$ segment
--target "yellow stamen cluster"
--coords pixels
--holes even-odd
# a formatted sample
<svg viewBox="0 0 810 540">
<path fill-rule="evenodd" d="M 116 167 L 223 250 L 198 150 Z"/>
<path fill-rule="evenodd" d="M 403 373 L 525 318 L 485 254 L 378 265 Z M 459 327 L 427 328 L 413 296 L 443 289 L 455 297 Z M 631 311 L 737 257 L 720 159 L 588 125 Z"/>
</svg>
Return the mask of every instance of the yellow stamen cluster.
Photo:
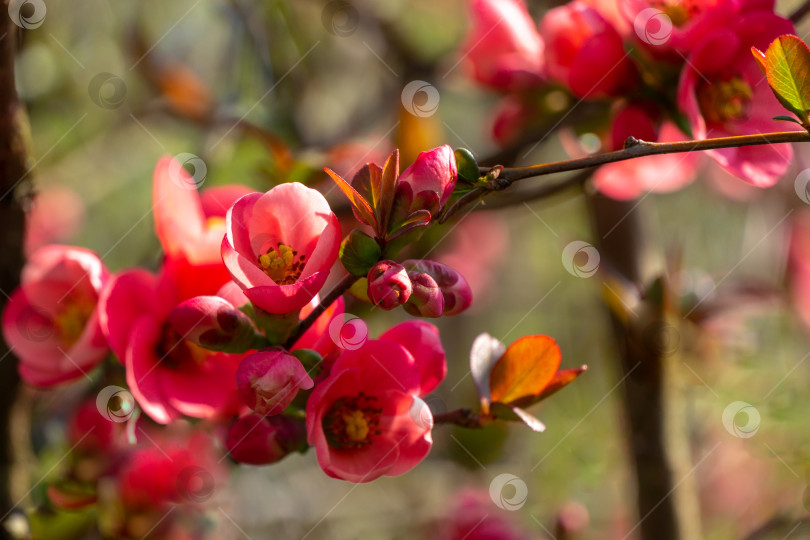
<svg viewBox="0 0 810 540">
<path fill-rule="evenodd" d="M 258 261 L 259 265 L 266 274 L 275 282 L 280 285 L 285 285 L 295 283 L 301 275 L 305 265 L 306 255 L 298 255 L 297 251 L 286 245 L 279 243 L 276 249 L 271 247 L 266 253 L 259 256 Z"/>
<path fill-rule="evenodd" d="M 361 392 L 353 397 L 341 398 L 334 403 L 324 417 L 322 423 L 327 440 L 330 446 L 340 449 L 345 448 L 360 448 L 371 443 L 371 436 L 380 434 L 379 426 L 382 409 L 377 406 L 378 397 L 368 396 Z"/>
<path fill-rule="evenodd" d="M 54 318 L 54 324 L 60 341 L 65 348 L 70 348 L 79 340 L 95 308 L 94 302 L 85 298 L 68 298 L 61 309 L 57 313 Z"/>
<path fill-rule="evenodd" d="M 747 116 L 747 109 L 752 97 L 752 89 L 739 75 L 723 81 L 716 81 L 711 84 L 706 84 L 698 89 L 698 101 L 701 112 L 708 123 L 723 123 L 730 120 L 745 120 Z"/>
</svg>

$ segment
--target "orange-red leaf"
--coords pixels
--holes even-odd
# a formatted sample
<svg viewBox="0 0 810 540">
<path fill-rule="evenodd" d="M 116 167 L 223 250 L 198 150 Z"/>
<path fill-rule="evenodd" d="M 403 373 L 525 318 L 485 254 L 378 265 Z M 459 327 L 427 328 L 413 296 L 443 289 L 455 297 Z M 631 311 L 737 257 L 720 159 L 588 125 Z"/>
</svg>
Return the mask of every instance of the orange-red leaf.
<svg viewBox="0 0 810 540">
<path fill-rule="evenodd" d="M 362 222 L 370 226 L 376 231 L 377 225 L 372 208 L 366 200 L 343 178 L 329 168 L 324 168 L 325 172 L 333 179 L 341 190 L 348 198 L 352 206 L 356 218 Z"/>
<path fill-rule="evenodd" d="M 578 368 L 559 370 L 543 391 L 537 396 L 534 402 L 540 401 L 550 396 L 569 384 L 588 369 L 587 365 L 583 365 Z"/>
<path fill-rule="evenodd" d="M 522 337 L 510 345 L 494 366 L 490 375 L 491 401 L 510 404 L 539 395 L 553 379 L 559 367 L 561 359 L 561 352 L 554 339 L 543 335 L 535 335 Z"/>
</svg>

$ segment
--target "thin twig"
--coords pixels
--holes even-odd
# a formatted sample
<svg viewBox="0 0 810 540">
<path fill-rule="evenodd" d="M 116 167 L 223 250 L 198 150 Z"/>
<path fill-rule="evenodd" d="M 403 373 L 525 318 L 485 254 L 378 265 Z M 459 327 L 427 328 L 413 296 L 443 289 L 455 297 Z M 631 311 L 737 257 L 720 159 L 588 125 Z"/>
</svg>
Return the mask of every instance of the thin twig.
<svg viewBox="0 0 810 540">
<path fill-rule="evenodd" d="M 325 311 L 360 278 L 352 275 L 348 274 L 327 294 L 321 302 L 306 318 L 299 322 L 292 333 L 285 342 L 284 346 L 287 350 L 291 349 L 300 338 L 315 322 L 321 314 Z"/>
</svg>

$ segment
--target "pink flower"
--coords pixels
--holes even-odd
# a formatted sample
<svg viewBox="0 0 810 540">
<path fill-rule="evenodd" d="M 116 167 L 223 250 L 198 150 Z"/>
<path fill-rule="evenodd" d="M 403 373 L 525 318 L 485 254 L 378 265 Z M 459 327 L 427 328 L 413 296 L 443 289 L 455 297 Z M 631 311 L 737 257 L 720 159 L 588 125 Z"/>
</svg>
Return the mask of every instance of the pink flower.
<svg viewBox="0 0 810 540">
<path fill-rule="evenodd" d="M 583 2 L 575 0 L 564 5 L 547 11 L 540 23 L 540 31 L 546 44 L 546 68 L 550 77 L 569 87 L 574 94 L 582 98 L 616 95 L 634 86 L 638 79 L 636 70 L 624 49 L 621 37 L 615 28 L 597 11 Z"/>
<path fill-rule="evenodd" d="M 403 261 L 403 266 L 411 273 L 423 273 L 429 275 L 439 287 L 443 298 L 441 314 L 447 316 L 457 315 L 469 308 L 472 303 L 472 293 L 470 288 L 463 276 L 451 267 L 435 261 L 424 259 L 426 260 L 409 260 Z"/>
<path fill-rule="evenodd" d="M 679 154 L 669 154 L 650 156 L 603 165 L 594 173 L 594 183 L 598 190 L 609 197 L 620 200 L 628 200 L 636 198 L 647 192 L 666 193 L 679 190 L 694 181 L 701 158 L 699 153 L 691 152 Z M 663 142 L 683 141 L 688 139 L 673 123 L 665 122 L 658 130 L 652 116 L 656 113 L 641 105 L 629 105 L 621 110 L 614 119 L 612 136 L 614 149 L 622 148 L 625 139 L 631 135 L 643 140 Z"/>
<path fill-rule="evenodd" d="M 697 0 L 662 2 L 654 0 L 619 0 L 620 10 L 623 14 L 627 23 L 638 39 L 637 43 L 657 56 L 678 62 L 682 61 L 681 55 L 687 55 L 710 33 L 716 29 L 725 26 L 748 11 L 762 9 L 773 12 L 773 0 Z"/>
<path fill-rule="evenodd" d="M 403 171 L 397 182 L 397 203 L 403 204 L 412 211 L 419 209 L 427 209 L 432 216 L 436 216 L 452 195 L 457 179 L 457 167 L 454 152 L 448 144 L 425 152 L 421 152 L 413 164 Z"/>
<path fill-rule="evenodd" d="M 423 321 L 415 320 L 398 324 L 381 335 L 379 339 L 398 343 L 407 349 L 414 359 L 420 376 L 420 387 L 418 395 L 423 396 L 435 390 L 444 379 L 447 373 L 446 355 L 440 340 L 438 328 L 434 325 Z"/>
<path fill-rule="evenodd" d="M 306 438 L 306 428 L 303 421 L 282 415 L 267 417 L 252 413 L 240 418 L 231 428 L 228 434 L 226 445 L 231 456 L 238 462 L 253 465 L 263 465 L 277 462 L 292 452 L 307 449 Z"/>
<path fill-rule="evenodd" d="M 66 243 L 72 241 L 80 231 L 85 221 L 85 208 L 81 198 L 71 189 L 59 185 L 45 188 L 36 193 L 31 207 L 26 214 L 25 235 L 25 254 L 30 257 L 37 249 L 48 244 L 59 243 Z"/>
<path fill-rule="evenodd" d="M 318 461 L 321 467 L 329 476 L 354 482 L 369 482 L 383 475 L 394 476 L 407 472 L 421 461 L 428 453 L 432 444 L 431 434 L 432 420 L 429 409 L 417 396 L 420 389 L 420 375 L 414 359 L 405 347 L 391 341 L 381 340 L 370 340 L 357 349 L 344 351 L 336 361 L 329 376 L 316 386 L 307 403 L 307 431 L 309 444 L 315 447 Z"/>
<path fill-rule="evenodd" d="M 201 280 L 204 276 L 193 273 L 195 280 L 179 272 L 172 260 L 168 260 L 158 276 L 138 268 L 115 276 L 102 295 L 99 304 L 101 326 L 113 350 L 125 366 L 128 386 L 140 406 L 156 422 L 166 424 L 183 414 L 194 417 L 205 418 L 236 411 L 238 403 L 234 376 L 242 356 L 210 351 L 200 347 L 177 332 L 169 321 L 169 314 L 176 305 L 191 296 L 210 294 L 220 288 L 221 283 Z M 181 290 L 190 296 L 180 295 Z"/>
<path fill-rule="evenodd" d="M 243 186 L 232 186 L 210 189 L 202 199 L 197 190 L 196 178 L 192 177 L 179 162 L 166 155 L 157 162 L 153 176 L 153 201 L 156 233 L 165 253 L 172 258 L 183 258 L 196 266 L 221 264 L 220 248 L 225 232 L 224 217 L 229 207 L 241 196 L 252 191 Z"/>
<path fill-rule="evenodd" d="M 784 122 L 773 121 L 772 117 L 784 112 L 767 84 L 761 84 L 763 76 L 750 52 L 751 47 L 765 49 L 772 40 L 782 34 L 793 33 L 793 25 L 789 21 L 767 11 L 752 11 L 733 21 L 733 26 L 718 26 L 694 49 L 682 71 L 678 89 L 678 104 L 688 118 L 695 138 L 699 139 L 778 131 L 792 128 Z M 791 147 L 785 143 L 768 145 L 710 150 L 705 152 L 731 173 L 748 182 L 760 187 L 772 186 L 786 170 L 793 156 Z"/>
<path fill-rule="evenodd" d="M 276 415 L 282 413 L 293 400 L 300 389 L 311 389 L 314 383 L 299 360 L 280 348 L 269 348 L 249 355 L 242 361 L 236 374 L 236 384 L 243 401 L 257 413 L 268 416 Z"/>
<path fill-rule="evenodd" d="M 137 447 L 127 454 L 118 456 L 122 466 L 117 472 L 110 489 L 100 491 L 100 507 L 110 510 L 100 523 L 104 538 L 134 539 L 148 537 L 177 540 L 191 538 L 193 529 L 200 530 L 204 525 L 201 511 L 211 499 L 220 485 L 224 482 L 227 471 L 220 463 L 220 456 L 212 438 L 202 431 L 195 431 L 183 423 L 172 424 L 171 430 L 138 430 L 139 437 L 143 436 Z"/>
<path fill-rule="evenodd" d="M 97 305 L 102 290 L 109 278 L 109 273 L 97 255 L 86 249 L 51 244 L 39 249 L 30 258 L 23 269 L 20 287 L 13 292 L 3 312 L 2 326 L 4 337 L 20 360 L 18 370 L 23 380 L 32 385 L 45 387 L 83 377 L 104 359 L 109 349 L 100 328 Z"/>
<path fill-rule="evenodd" d="M 465 41 L 461 48 L 462 57 L 468 62 L 474 78 L 483 84 L 504 90 L 515 90 L 541 84 L 543 77 L 543 42 L 523 2 L 519 0 L 476 0 L 471 3 L 472 21 Z"/>
<path fill-rule="evenodd" d="M 407 302 L 412 290 L 411 282 L 404 267 L 396 262 L 386 260 L 376 263 L 369 272 L 368 279 L 367 293 L 373 304 L 385 310 L 391 310 Z"/>
<path fill-rule="evenodd" d="M 222 258 L 231 276 L 255 305 L 270 313 L 285 314 L 299 310 L 309 302 L 322 287 L 337 256 L 341 237 L 340 226 L 324 197 L 318 192 L 298 183 L 277 185 L 265 194 L 253 193 L 240 198 L 227 213 L 227 235 L 222 242 Z"/>
</svg>

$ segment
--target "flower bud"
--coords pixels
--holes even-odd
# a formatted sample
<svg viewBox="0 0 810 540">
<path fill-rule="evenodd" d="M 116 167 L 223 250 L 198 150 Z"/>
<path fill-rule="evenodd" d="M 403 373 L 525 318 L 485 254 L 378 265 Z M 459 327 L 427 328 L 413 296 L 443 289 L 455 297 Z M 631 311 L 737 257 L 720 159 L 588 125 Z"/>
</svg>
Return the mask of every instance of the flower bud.
<svg viewBox="0 0 810 540">
<path fill-rule="evenodd" d="M 253 465 L 262 465 L 274 463 L 280 460 L 290 453 L 301 450 L 306 447 L 306 427 L 302 421 L 283 415 L 264 417 L 256 413 L 243 416 L 231 427 L 226 441 L 226 445 L 231 456 L 238 462 Z"/>
<path fill-rule="evenodd" d="M 425 273 L 413 272 L 409 272 L 408 275 L 412 284 L 412 293 L 403 307 L 410 315 L 421 317 L 429 317 L 433 318 L 441 316 L 444 308 L 444 300 L 441 290 L 435 280 L 429 275 Z"/>
<path fill-rule="evenodd" d="M 229 352 L 244 352 L 250 349 L 257 335 L 256 330 L 250 318 L 244 313 L 236 308 L 229 301 L 217 296 L 197 296 L 179 304 L 170 313 L 169 320 L 176 331 L 186 339 L 206 349 Z"/>
<path fill-rule="evenodd" d="M 412 285 L 405 268 L 396 262 L 386 260 L 379 262 L 372 267 L 368 274 L 368 281 L 367 294 L 373 303 L 384 310 L 391 310 L 408 301 L 412 291 Z"/>
<path fill-rule="evenodd" d="M 280 348 L 269 348 L 247 356 L 240 365 L 236 374 L 236 382 L 238 391 L 244 402 L 259 414 L 270 416 L 280 414 L 293 400 L 300 389 L 310 389 L 315 384 L 298 359 Z"/>
<path fill-rule="evenodd" d="M 421 152 L 414 163 L 409 166 L 399 177 L 397 184 L 397 202 L 413 211 L 420 209 L 428 210 L 435 217 L 451 196 L 457 181 L 457 166 L 454 153 L 448 144 L 425 152 Z"/>
<path fill-rule="evenodd" d="M 402 265 L 410 272 L 424 273 L 430 276 L 440 289 L 443 299 L 443 308 L 442 315 L 449 316 L 458 314 L 469 308 L 472 303 L 472 294 L 471 289 L 464 277 L 456 270 L 446 265 L 430 260 L 405 260 Z"/>
</svg>

